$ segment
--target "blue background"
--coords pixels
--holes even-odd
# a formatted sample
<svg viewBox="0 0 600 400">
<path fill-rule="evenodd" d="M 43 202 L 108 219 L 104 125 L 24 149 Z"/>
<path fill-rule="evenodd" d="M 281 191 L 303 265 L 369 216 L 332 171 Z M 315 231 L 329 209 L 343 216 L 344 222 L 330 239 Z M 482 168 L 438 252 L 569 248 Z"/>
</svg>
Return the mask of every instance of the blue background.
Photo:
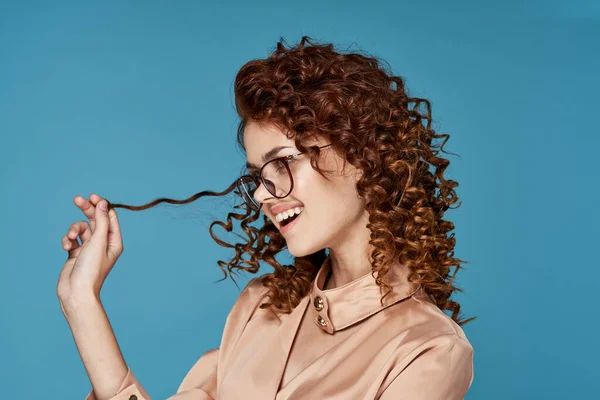
<svg viewBox="0 0 600 400">
<path fill-rule="evenodd" d="M 56 283 L 66 255 L 60 243 L 70 224 L 84 217 L 71 200 L 95 192 L 114 201 L 137 205 L 163 196 L 182 199 L 205 189 L 222 190 L 236 177 L 245 159 L 234 143 L 237 120 L 233 104 L 233 80 L 238 69 L 248 60 L 267 57 L 281 36 L 294 44 L 304 35 L 336 44 L 340 50 L 364 50 L 389 62 L 395 74 L 405 77 L 411 94 L 432 100 L 435 128 L 452 136 L 444 149 L 454 153 L 447 176 L 461 183 L 457 191 L 463 205 L 446 216 L 456 224 L 456 256 L 469 262 L 459 274 L 459 284 L 466 292 L 458 297 L 465 315 L 479 318 L 463 327 L 475 349 L 475 377 L 468 399 L 563 399 L 593 397 L 600 389 L 597 294 L 599 224 L 597 171 L 600 15 L 599 2 L 445 2 L 224 2 L 219 5 L 196 2 L 0 2 L 0 313 L 0 398 L 83 399 L 91 387 L 57 300 Z M 103 287 L 102 298 L 128 364 L 155 399 L 170 397 L 200 354 L 219 345 L 225 319 L 240 290 L 229 280 L 215 283 L 222 275 L 216 263 L 231 253 L 213 242 L 207 231 L 211 220 L 223 218 L 232 205 L 228 199 L 203 199 L 184 207 L 165 205 L 143 212 L 119 211 L 126 249 Z M 237 280 L 242 288 L 248 277 Z"/>
</svg>

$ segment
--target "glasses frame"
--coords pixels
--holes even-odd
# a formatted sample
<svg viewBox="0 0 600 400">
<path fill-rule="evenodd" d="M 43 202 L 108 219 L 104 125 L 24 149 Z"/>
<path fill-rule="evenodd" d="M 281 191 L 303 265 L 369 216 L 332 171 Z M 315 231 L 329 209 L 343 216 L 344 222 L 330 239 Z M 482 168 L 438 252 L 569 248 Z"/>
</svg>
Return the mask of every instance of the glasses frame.
<svg viewBox="0 0 600 400">
<path fill-rule="evenodd" d="M 259 187 L 262 182 L 263 185 L 271 195 L 279 199 L 287 197 L 293 191 L 294 183 L 293 175 L 289 167 L 288 161 L 306 153 L 305 151 L 293 154 L 275 158 L 268 161 L 262 166 L 257 174 L 248 174 L 240 176 L 237 180 L 237 187 L 240 195 L 246 204 L 253 209 L 258 210 L 262 207 L 262 203 L 258 203 L 254 200 L 254 196 L 248 195 L 254 206 L 248 204 L 242 194 L 243 188 L 241 188 L 242 179 L 247 178 L 251 180 L 255 183 L 256 187 L 255 192 Z M 290 188 L 287 194 L 283 196 L 279 196 L 271 191 L 266 183 L 262 175 L 262 172 L 267 165 L 273 162 L 277 162 L 278 161 L 282 161 L 290 177 Z M 319 150 L 325 148 L 332 146 L 332 142 L 330 144 L 319 146 Z"/>
</svg>

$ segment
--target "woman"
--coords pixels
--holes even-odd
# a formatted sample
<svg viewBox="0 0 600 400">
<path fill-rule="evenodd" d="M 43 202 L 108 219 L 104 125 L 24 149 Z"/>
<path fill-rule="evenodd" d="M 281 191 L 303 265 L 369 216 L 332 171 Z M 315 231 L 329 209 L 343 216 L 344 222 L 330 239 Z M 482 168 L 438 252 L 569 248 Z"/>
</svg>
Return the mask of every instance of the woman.
<svg viewBox="0 0 600 400">
<path fill-rule="evenodd" d="M 227 222 L 212 222 L 210 234 L 219 244 L 236 249 L 230 262 L 218 262 L 226 277 L 237 269 L 257 273 L 260 260 L 273 266 L 275 271 L 252 279 L 243 290 L 227 318 L 220 347 L 204 354 L 188 373 L 172 400 L 227 399 L 463 399 L 473 379 L 473 350 L 460 326 L 459 304 L 451 299 L 454 277 L 463 261 L 454 257 L 453 223 L 442 219 L 444 213 L 457 199 L 454 189 L 457 183 L 442 176 L 450 161 L 441 157 L 433 139 L 449 136 L 434 134 L 428 100 L 408 97 L 402 79 L 387 72 L 376 60 L 356 53 L 340 54 L 330 45 L 318 45 L 305 36 L 296 47 L 287 48 L 280 42 L 268 59 L 250 61 L 240 69 L 235 82 L 236 107 L 241 120 L 237 138 L 247 157 L 247 171 L 222 193 L 203 191 L 185 200 L 160 199 L 140 207 L 109 203 L 97 195 L 73 200 L 90 220 L 74 223 L 62 243 L 69 256 L 59 278 L 57 293 L 93 387 L 87 399 L 151 399 L 125 362 L 98 296 L 104 281 L 123 249 L 116 208 L 143 210 L 162 202 L 184 204 L 206 195 L 223 195 L 234 192 L 243 198 L 244 213 L 227 215 Z M 231 231 L 236 218 L 249 240 L 232 245 L 217 238 L 211 231 L 215 223 Z M 294 265 L 281 266 L 274 257 L 286 248 L 294 258 Z M 263 224 L 258 228 L 248 225 L 262 216 Z"/>
</svg>

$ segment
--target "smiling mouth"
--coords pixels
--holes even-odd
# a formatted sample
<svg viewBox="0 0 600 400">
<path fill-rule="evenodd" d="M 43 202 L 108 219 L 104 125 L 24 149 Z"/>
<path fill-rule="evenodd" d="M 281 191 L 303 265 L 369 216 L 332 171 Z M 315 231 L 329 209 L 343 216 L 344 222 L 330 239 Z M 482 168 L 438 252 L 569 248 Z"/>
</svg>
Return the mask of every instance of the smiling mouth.
<svg viewBox="0 0 600 400">
<path fill-rule="evenodd" d="M 283 227 L 287 225 L 293 221 L 297 218 L 298 218 L 300 214 L 294 214 L 293 216 L 281 221 L 280 223 L 280 227 Z"/>
</svg>

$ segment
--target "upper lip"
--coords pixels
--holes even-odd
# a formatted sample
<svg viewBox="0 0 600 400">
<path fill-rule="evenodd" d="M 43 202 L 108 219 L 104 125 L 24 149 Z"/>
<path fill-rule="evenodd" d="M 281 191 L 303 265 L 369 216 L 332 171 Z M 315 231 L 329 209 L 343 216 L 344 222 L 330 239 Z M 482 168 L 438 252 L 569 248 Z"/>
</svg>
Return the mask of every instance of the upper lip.
<svg viewBox="0 0 600 400">
<path fill-rule="evenodd" d="M 280 204 L 273 206 L 273 207 L 269 209 L 273 216 L 277 215 L 277 214 L 290 209 L 293 209 L 297 207 L 303 207 L 303 204 L 299 203 L 294 203 L 296 204 Z"/>
</svg>

